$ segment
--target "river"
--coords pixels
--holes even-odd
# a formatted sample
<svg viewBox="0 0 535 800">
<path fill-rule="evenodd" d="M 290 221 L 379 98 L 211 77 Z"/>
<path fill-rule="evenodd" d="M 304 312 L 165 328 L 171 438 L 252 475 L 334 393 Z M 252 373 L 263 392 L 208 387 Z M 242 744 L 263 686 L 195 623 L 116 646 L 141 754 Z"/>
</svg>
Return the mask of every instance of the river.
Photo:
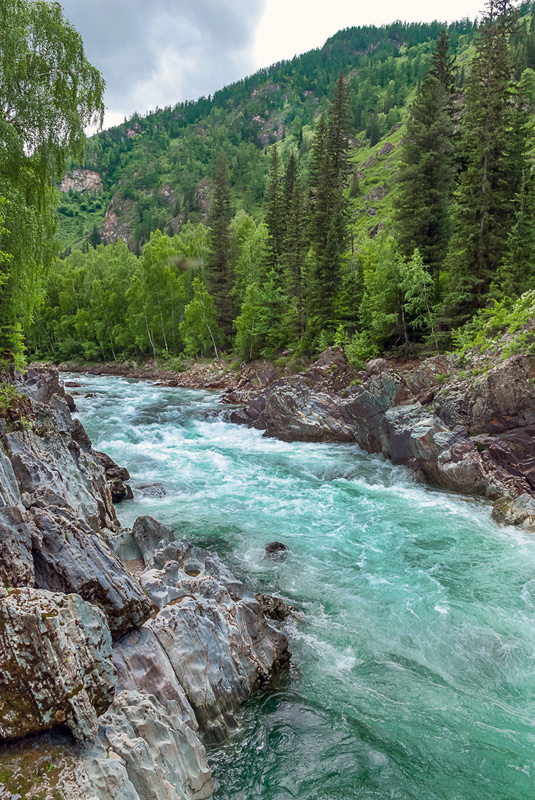
<svg viewBox="0 0 535 800">
<path fill-rule="evenodd" d="M 408 471 L 363 453 L 356 445 L 284 443 L 222 420 L 217 395 L 201 391 L 167 388 L 119 378 L 64 375 L 83 384 L 77 401 L 81 418 L 95 446 L 129 469 L 133 487 L 149 482 L 163 483 L 167 493 L 162 499 L 139 496 L 116 507 L 122 523 L 129 526 L 139 514 L 150 514 L 174 527 L 176 535 L 217 551 L 254 590 L 278 594 L 304 613 L 287 627 L 294 661 L 290 676 L 245 705 L 241 727 L 229 742 L 209 752 L 220 800 L 533 800 L 535 793 L 535 536 L 493 524 L 487 505 L 418 485 Z M 264 544 L 276 539 L 291 549 L 288 558 L 274 561 L 264 555 Z"/>
</svg>

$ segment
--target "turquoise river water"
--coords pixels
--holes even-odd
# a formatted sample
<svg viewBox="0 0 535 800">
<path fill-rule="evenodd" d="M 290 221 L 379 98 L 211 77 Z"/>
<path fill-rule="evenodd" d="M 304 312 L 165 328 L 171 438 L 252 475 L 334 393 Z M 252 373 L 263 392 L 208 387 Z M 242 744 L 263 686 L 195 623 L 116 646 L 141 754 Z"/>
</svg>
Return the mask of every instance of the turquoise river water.
<svg viewBox="0 0 535 800">
<path fill-rule="evenodd" d="M 279 594 L 304 613 L 287 627 L 294 659 L 291 674 L 271 690 L 263 692 L 244 707 L 241 727 L 230 741 L 210 752 L 219 800 L 529 800 L 535 799 L 535 536 L 493 524 L 487 505 L 420 486 L 408 473 L 351 445 L 283 443 L 223 420 L 217 394 L 168 388 L 118 378 L 65 376 L 84 384 L 77 399 L 81 418 L 93 442 L 130 470 L 133 486 L 146 482 L 163 482 L 168 494 L 162 499 L 138 498 L 116 507 L 123 524 L 131 524 L 138 515 L 148 513 L 175 527 L 176 534 L 217 551 L 254 590 Z M 278 562 L 264 556 L 264 545 L 275 539 L 287 544 L 292 554 Z"/>
</svg>

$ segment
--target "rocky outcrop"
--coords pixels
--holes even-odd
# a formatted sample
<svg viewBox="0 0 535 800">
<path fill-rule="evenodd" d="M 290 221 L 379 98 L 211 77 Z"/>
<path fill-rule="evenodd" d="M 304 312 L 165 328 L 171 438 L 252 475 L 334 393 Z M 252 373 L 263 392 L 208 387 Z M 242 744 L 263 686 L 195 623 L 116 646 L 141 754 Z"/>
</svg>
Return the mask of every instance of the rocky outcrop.
<svg viewBox="0 0 535 800">
<path fill-rule="evenodd" d="M 260 684 L 289 662 L 288 642 L 276 624 L 282 617 L 282 601 L 257 600 L 217 557 L 184 541 L 176 543 L 173 529 L 149 517 L 139 517 L 131 530 L 119 528 L 112 502 L 114 484 L 126 481 L 129 474 L 104 454 L 95 452 L 80 422 L 72 418 L 66 395 L 56 373 L 32 368 L 23 376 L 8 376 L 17 388 L 7 413 L 0 417 L 0 712 L 0 760 L 16 764 L 15 771 L 7 770 L 9 789 L 0 787 L 0 795 L 21 794 L 19 776 L 34 796 L 61 794 L 67 800 L 154 800 L 204 800 L 212 794 L 213 785 L 202 740 L 219 741 L 238 723 L 238 708 Z M 24 743 L 12 741 L 30 735 L 27 748 L 50 754 L 54 770 L 45 778 L 26 773 Z M 75 745 L 64 733 L 68 728 L 82 744 Z"/>
<path fill-rule="evenodd" d="M 152 562 L 155 551 L 159 548 L 160 544 L 164 545 L 175 540 L 173 529 L 169 526 L 163 524 L 149 516 L 143 516 L 137 518 L 132 529 L 132 537 L 138 547 L 145 566 L 148 567 Z"/>
<path fill-rule="evenodd" d="M 212 794 L 214 788 L 204 748 L 193 730 L 183 721 L 178 704 L 172 700 L 162 704 L 150 695 L 142 695 L 137 692 L 123 691 L 116 698 L 112 706 L 102 719 L 99 735 L 94 744 L 79 751 L 73 767 L 64 771 L 58 786 L 65 800 L 151 800 L 207 800 Z"/>
<path fill-rule="evenodd" d="M 111 661 L 111 638 L 103 613 L 77 596 L 21 588 L 8 591 L 0 590 L 0 734 L 0 740 L 19 738 L 33 732 L 46 730 L 58 725 L 68 725 L 76 738 L 84 740 L 94 737 L 98 731 L 97 717 L 105 711 L 112 702 L 115 688 L 115 670 Z"/>
<path fill-rule="evenodd" d="M 533 445 L 535 410 L 534 361 L 526 356 L 514 356 L 498 364 L 467 389 L 466 382 L 449 383 L 447 392 L 441 388 L 455 361 L 456 356 L 443 356 L 431 359 L 411 371 L 394 370 L 384 358 L 370 362 L 358 381 L 354 379 L 341 390 L 333 387 L 334 375 L 347 376 L 342 351 L 334 358 L 332 348 L 300 377 L 276 381 L 252 399 L 246 407 L 232 412 L 231 421 L 248 424 L 285 441 L 355 441 L 368 453 L 378 453 L 398 464 L 411 468 L 421 480 L 449 490 L 496 499 L 514 500 L 523 495 L 535 495 L 535 459 Z M 526 528 L 535 523 L 523 506 L 522 523 Z M 520 519 L 514 507 L 506 519 Z"/>
<path fill-rule="evenodd" d="M 55 370 L 32 368 L 25 375 L 14 378 L 14 385 L 20 392 L 20 399 L 10 413 L 10 419 L 0 417 L 0 469 L 7 474 L 7 488 L 0 493 L 1 502 L 6 505 L 16 505 L 24 494 L 28 495 L 28 504 L 48 503 L 53 496 L 68 504 L 95 531 L 119 526 L 104 471 L 80 422 L 73 418 L 65 400 L 65 393 Z"/>
<path fill-rule="evenodd" d="M 143 623 L 153 611 L 153 606 L 137 582 L 99 536 L 91 531 L 85 523 L 74 515 L 70 509 L 51 506 L 46 509 L 32 508 L 29 515 L 33 536 L 32 550 L 35 569 L 35 580 L 38 587 L 66 593 L 76 593 L 100 608 L 106 616 L 112 635 L 116 637 Z"/>
<path fill-rule="evenodd" d="M 153 602 L 162 609 L 147 625 L 161 644 L 207 738 L 212 741 L 222 740 L 237 723 L 237 711 L 255 689 L 275 672 L 288 664 L 290 656 L 286 637 L 268 621 L 261 604 L 217 557 L 184 541 L 171 543 L 154 554 L 156 568 L 142 573 L 141 582 Z"/>
<path fill-rule="evenodd" d="M 67 173 L 62 180 L 60 186 L 60 191 L 65 193 L 71 190 L 79 192 L 97 192 L 102 191 L 102 179 L 99 173 L 91 170 L 86 169 L 76 168 Z"/>
<path fill-rule="evenodd" d="M 130 480 L 130 474 L 126 468 L 118 466 L 109 455 L 100 452 L 94 451 L 97 463 L 102 467 L 111 495 L 114 504 L 119 503 L 126 499 L 133 499 L 133 492 L 131 486 L 125 482 Z"/>
</svg>

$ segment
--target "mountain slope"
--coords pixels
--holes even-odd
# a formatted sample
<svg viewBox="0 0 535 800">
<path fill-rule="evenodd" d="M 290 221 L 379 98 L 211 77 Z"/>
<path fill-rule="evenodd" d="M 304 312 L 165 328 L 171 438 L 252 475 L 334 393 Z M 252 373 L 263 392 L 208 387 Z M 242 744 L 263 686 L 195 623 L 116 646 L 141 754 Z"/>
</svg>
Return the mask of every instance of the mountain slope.
<svg viewBox="0 0 535 800">
<path fill-rule="evenodd" d="M 438 22 L 424 25 L 396 23 L 385 27 L 349 28 L 334 35 L 323 47 L 272 66 L 219 91 L 214 96 L 156 111 L 143 118 L 135 115 L 125 123 L 90 138 L 84 165 L 69 164 L 68 179 L 63 182 L 60 210 L 60 235 L 64 248 L 82 246 L 87 239 L 109 241 L 122 238 L 137 252 L 155 228 L 177 232 L 187 219 L 197 222 L 205 219 L 209 209 L 211 176 L 218 151 L 224 150 L 230 168 L 234 207 L 259 215 L 265 193 L 270 145 L 280 141 L 283 163 L 293 148 L 299 151 L 301 172 L 306 175 L 315 121 L 326 108 L 340 70 L 346 77 L 350 88 L 352 121 L 356 134 L 354 144 L 352 194 L 358 226 L 373 231 L 390 206 L 388 196 L 397 159 L 396 149 L 403 132 L 399 130 L 420 80 L 429 67 L 430 55 L 441 27 Z M 449 25 L 451 46 L 460 67 L 467 57 L 476 28 L 469 20 Z M 463 70 L 459 71 L 459 82 L 464 80 Z"/>
</svg>

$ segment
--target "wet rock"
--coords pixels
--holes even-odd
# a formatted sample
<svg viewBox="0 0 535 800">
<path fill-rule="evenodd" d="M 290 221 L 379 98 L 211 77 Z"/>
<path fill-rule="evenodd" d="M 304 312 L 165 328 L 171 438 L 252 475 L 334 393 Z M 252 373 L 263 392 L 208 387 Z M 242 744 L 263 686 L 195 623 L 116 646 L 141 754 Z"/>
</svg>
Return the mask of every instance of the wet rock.
<svg viewBox="0 0 535 800">
<path fill-rule="evenodd" d="M 268 679 L 272 673 L 287 666 L 290 656 L 286 637 L 267 620 L 261 605 L 243 584 L 235 578 L 218 557 L 184 542 L 172 542 L 154 555 L 154 562 L 161 568 L 147 571 L 141 577 L 142 586 L 161 611 L 146 624 L 155 634 L 167 655 L 193 709 L 201 729 L 209 741 L 220 741 L 237 725 L 237 710 L 260 684 Z"/>
<path fill-rule="evenodd" d="M 285 620 L 288 617 L 297 612 L 296 608 L 285 603 L 281 598 L 261 593 L 254 595 L 260 604 L 265 615 L 271 619 L 281 622 Z"/>
<path fill-rule="evenodd" d="M 159 522 L 150 516 L 141 516 L 135 520 L 132 530 L 132 537 L 139 547 L 145 566 L 151 564 L 154 553 L 159 547 L 161 542 L 166 543 L 172 542 L 175 538 L 173 530 L 171 527 Z"/>
<path fill-rule="evenodd" d="M 32 508 L 30 514 L 33 537 L 32 543 L 36 585 L 41 588 L 68 593 L 76 593 L 102 609 L 107 618 L 112 634 L 116 637 L 143 623 L 153 611 L 152 605 L 137 582 L 108 548 L 100 537 L 96 534 L 68 508 L 49 507 L 48 510 Z"/>
<path fill-rule="evenodd" d="M 535 498 L 527 494 L 523 494 L 514 499 L 510 498 L 502 498 L 495 503 L 493 510 L 492 515 L 495 520 L 503 524 L 519 526 L 531 532 L 535 532 Z"/>
<path fill-rule="evenodd" d="M 164 485 L 160 483 L 145 483 L 137 486 L 136 491 L 146 497 L 159 498 L 165 497 L 167 493 Z"/>
<path fill-rule="evenodd" d="M 114 703 L 102 719 L 98 737 L 94 744 L 80 749 L 73 768 L 64 771 L 58 786 L 65 800 L 172 800 L 206 800 L 212 795 L 214 787 L 204 748 L 194 731 L 182 720 L 179 706 L 174 700 L 162 704 L 151 696 L 124 690 L 115 698 Z"/>
<path fill-rule="evenodd" d="M 72 395 L 68 393 L 65 393 L 64 397 L 68 407 L 71 412 L 75 412 L 78 410 L 74 399 Z"/>
<path fill-rule="evenodd" d="M 340 414 L 339 410 L 327 393 L 312 392 L 305 384 L 297 382 L 291 385 L 280 382 L 266 392 L 264 409 L 253 422 L 253 426 L 264 429 L 267 435 L 276 437 L 284 441 L 310 441 L 314 442 L 329 441 L 354 441 L 354 426 Z"/>
<path fill-rule="evenodd" d="M 130 475 L 127 469 L 118 465 L 110 456 L 104 453 L 94 451 L 94 456 L 102 468 L 110 491 L 113 503 L 117 504 L 125 500 L 133 499 L 133 492 L 131 486 L 125 482 L 130 479 Z"/>
<path fill-rule="evenodd" d="M 115 687 L 115 670 L 111 662 L 111 637 L 105 618 L 101 611 L 76 595 L 66 595 L 27 588 L 13 590 L 0 599 L 0 694 L 0 740 L 19 738 L 33 732 L 46 730 L 58 725 L 68 726 L 76 738 L 84 740 L 95 736 L 98 728 L 97 717 L 105 711 L 112 701 Z"/>
<path fill-rule="evenodd" d="M 267 555 L 281 555 L 289 552 L 289 548 L 284 544 L 278 541 L 274 541 L 269 543 L 265 545 L 264 549 Z"/>
</svg>

